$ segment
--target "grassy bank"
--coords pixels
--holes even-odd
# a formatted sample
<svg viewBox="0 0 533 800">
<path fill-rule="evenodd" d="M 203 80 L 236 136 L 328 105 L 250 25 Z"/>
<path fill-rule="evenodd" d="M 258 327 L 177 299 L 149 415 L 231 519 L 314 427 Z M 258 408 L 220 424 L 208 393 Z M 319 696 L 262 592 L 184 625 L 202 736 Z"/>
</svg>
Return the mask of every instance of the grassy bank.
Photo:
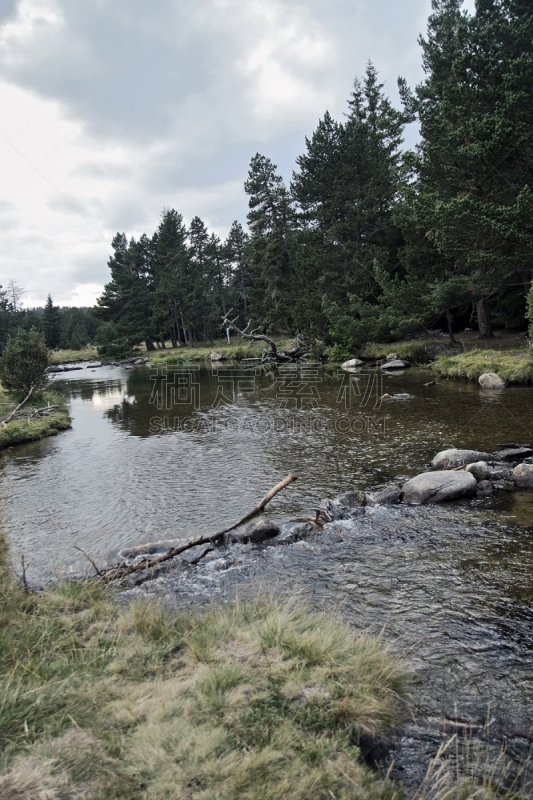
<svg viewBox="0 0 533 800">
<path fill-rule="evenodd" d="M 432 365 L 432 369 L 438 374 L 444 377 L 457 378 L 466 378 L 470 380 L 477 380 L 482 373 L 489 372 L 495 372 L 503 379 L 510 383 L 523 384 L 533 383 L 533 354 L 530 349 L 526 350 L 522 349 L 504 350 L 475 349 L 453 356 L 445 356 L 440 358 Z"/>
<path fill-rule="evenodd" d="M 209 360 L 211 353 L 215 351 L 221 354 L 228 360 L 240 360 L 244 358 L 260 357 L 264 349 L 268 347 L 267 343 L 260 341 L 249 344 L 243 339 L 233 337 L 229 345 L 226 339 L 216 340 L 213 344 L 194 347 L 165 348 L 167 349 L 148 353 L 153 363 L 170 363 Z M 287 337 L 272 337 L 279 350 L 292 347 L 292 340 Z"/>
<path fill-rule="evenodd" d="M 375 639 L 355 634 L 329 617 L 310 613 L 299 607 L 265 602 L 216 608 L 202 616 L 188 612 L 170 613 L 151 602 L 139 602 L 125 610 L 113 602 L 107 590 L 90 583 L 65 583 L 39 596 L 27 595 L 14 583 L 7 568 L 4 549 L 0 566 L 0 670 L 1 692 L 0 735 L 0 796 L 5 800 L 30 797 L 167 800 L 237 800 L 328 800 L 332 797 L 391 800 L 402 796 L 397 787 L 368 769 L 359 761 L 359 736 L 386 734 L 401 718 L 405 677 L 396 659 Z"/>
<path fill-rule="evenodd" d="M 87 347 L 80 350 L 64 350 L 50 351 L 49 361 L 51 365 L 70 363 L 76 363 L 84 361 L 94 361 L 99 360 L 99 358 L 96 347 Z"/>
<path fill-rule="evenodd" d="M 31 398 L 27 405 L 34 407 L 42 407 L 48 404 L 59 406 L 50 417 L 25 419 L 15 419 L 0 427 L 0 449 L 54 435 L 71 427 L 71 420 L 66 407 L 61 396 L 50 392 L 44 392 L 35 398 Z M 0 388 L 0 418 L 4 418 L 18 405 Z"/>
</svg>

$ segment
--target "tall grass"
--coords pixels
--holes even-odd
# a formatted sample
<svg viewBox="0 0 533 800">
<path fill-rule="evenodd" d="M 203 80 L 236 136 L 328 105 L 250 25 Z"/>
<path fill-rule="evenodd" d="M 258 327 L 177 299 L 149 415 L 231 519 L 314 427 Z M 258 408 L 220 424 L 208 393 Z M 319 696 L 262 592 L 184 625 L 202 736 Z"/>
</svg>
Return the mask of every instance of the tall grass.
<svg viewBox="0 0 533 800">
<path fill-rule="evenodd" d="M 369 770 L 359 759 L 360 735 L 386 736 L 401 719 L 406 678 L 399 662 L 374 638 L 356 635 L 329 616 L 314 614 L 297 605 L 282 605 L 268 600 L 215 608 L 203 615 L 184 612 L 170 613 L 154 602 L 139 602 L 126 609 L 119 607 L 105 589 L 90 583 L 63 583 L 41 595 L 25 594 L 9 574 L 5 551 L 0 554 L 0 793 L 2 800 L 27 798 L 125 798 L 212 800 L 245 798 L 266 800 L 352 798 L 387 800 L 400 797 L 399 788 Z"/>
</svg>

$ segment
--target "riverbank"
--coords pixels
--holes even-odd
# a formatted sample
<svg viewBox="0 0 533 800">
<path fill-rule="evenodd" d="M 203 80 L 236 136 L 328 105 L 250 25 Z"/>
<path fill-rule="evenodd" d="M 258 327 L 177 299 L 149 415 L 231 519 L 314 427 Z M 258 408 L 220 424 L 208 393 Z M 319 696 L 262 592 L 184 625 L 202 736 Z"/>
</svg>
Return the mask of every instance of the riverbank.
<svg viewBox="0 0 533 800">
<path fill-rule="evenodd" d="M 29 414 L 17 418 L 0 427 L 0 450 L 16 445 L 56 435 L 61 431 L 71 428 L 71 419 L 63 399 L 60 395 L 50 392 L 42 392 L 38 398 L 29 402 L 21 410 L 21 414 L 28 410 L 29 405 L 34 408 L 36 404 L 40 408 L 50 405 L 57 406 L 50 415 L 29 418 Z M 7 417 L 17 404 L 0 388 L 0 407 L 2 411 L 2 418 Z"/>
<path fill-rule="evenodd" d="M 211 353 L 216 352 L 220 354 L 224 360 L 241 360 L 247 358 L 260 358 L 264 349 L 268 347 L 268 343 L 261 341 L 249 342 L 240 338 L 232 337 L 231 344 L 225 339 L 216 340 L 211 344 L 193 347 L 182 346 L 177 348 L 166 347 L 166 349 L 148 353 L 152 364 L 157 364 L 209 360 Z M 293 340 L 287 337 L 274 336 L 274 340 L 278 349 L 288 349 L 293 346 Z"/>
<path fill-rule="evenodd" d="M 402 665 L 376 638 L 354 633 L 330 614 L 311 613 L 301 606 L 267 600 L 213 607 L 202 615 L 186 611 L 167 611 L 152 601 L 138 601 L 126 608 L 115 603 L 108 590 L 93 582 L 62 583 L 38 595 L 28 594 L 15 582 L 8 568 L 5 545 L 0 539 L 0 677 L 2 688 L 0 796 L 7 800 L 49 791 L 50 796 L 158 800 L 170 797 L 293 800 L 359 797 L 370 800 L 391 800 L 402 795 L 398 787 L 361 763 L 360 743 L 386 736 L 402 719 L 406 681 Z"/>
<path fill-rule="evenodd" d="M 508 383 L 515 384 L 533 384 L 533 350 L 529 349 L 504 350 L 476 349 L 452 356 L 441 356 L 430 368 L 440 376 L 450 378 L 464 378 L 475 381 L 484 373 L 495 373 Z"/>
<path fill-rule="evenodd" d="M 79 350 L 51 350 L 49 354 L 49 361 L 50 365 L 78 363 L 88 361 L 94 361 L 99 360 L 98 352 L 96 347 L 89 346 Z"/>
</svg>

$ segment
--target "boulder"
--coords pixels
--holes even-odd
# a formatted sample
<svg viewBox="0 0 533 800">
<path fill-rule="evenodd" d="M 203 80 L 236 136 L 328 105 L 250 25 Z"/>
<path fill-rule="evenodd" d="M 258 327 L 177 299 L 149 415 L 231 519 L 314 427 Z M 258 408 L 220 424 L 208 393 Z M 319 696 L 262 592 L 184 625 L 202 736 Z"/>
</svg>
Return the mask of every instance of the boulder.
<svg viewBox="0 0 533 800">
<path fill-rule="evenodd" d="M 355 491 L 348 492 L 335 498 L 334 503 L 349 509 L 364 506 L 366 502 L 366 495 L 364 491 L 353 490 Z"/>
<path fill-rule="evenodd" d="M 290 544 L 308 537 L 316 532 L 316 528 L 310 523 L 306 522 L 297 522 L 284 526 L 282 533 L 276 539 L 275 544 Z"/>
<path fill-rule="evenodd" d="M 375 492 L 367 493 L 366 500 L 367 498 L 367 505 L 371 506 L 396 504 L 400 502 L 401 494 L 401 488 L 396 485 L 389 485 Z"/>
<path fill-rule="evenodd" d="M 401 358 L 400 357 L 398 353 L 391 353 L 386 356 L 386 361 L 388 362 L 394 360 Z"/>
<path fill-rule="evenodd" d="M 466 471 L 470 472 L 475 477 L 477 482 L 488 480 L 492 475 L 493 469 L 484 461 L 476 461 L 478 462 L 471 463 L 466 466 Z"/>
<path fill-rule="evenodd" d="M 278 536 L 280 532 L 280 528 L 275 524 L 268 520 L 259 519 L 250 523 L 243 532 L 229 534 L 230 540 L 235 542 L 250 543 L 256 544 Z"/>
<path fill-rule="evenodd" d="M 495 455 L 500 459 L 504 461 L 518 461 L 533 456 L 533 447 L 527 446 L 510 446 L 496 452 Z"/>
<path fill-rule="evenodd" d="M 442 471 L 422 473 L 406 482 L 402 488 L 404 502 L 411 504 L 435 503 L 470 496 L 475 493 L 477 484 L 476 480 L 473 475 L 466 471 L 456 472 Z"/>
<path fill-rule="evenodd" d="M 387 361 L 381 365 L 381 370 L 395 370 L 404 369 L 411 366 L 409 362 L 402 359 L 392 359 L 394 360 Z"/>
<path fill-rule="evenodd" d="M 342 369 L 348 370 L 362 366 L 365 362 L 360 359 L 355 358 L 348 360 L 341 364 Z"/>
<path fill-rule="evenodd" d="M 215 351 L 214 351 L 210 353 L 210 360 L 213 361 L 220 361 L 224 360 L 224 356 L 221 354 Z"/>
<path fill-rule="evenodd" d="M 479 383 L 482 388 L 491 389 L 500 389 L 505 388 L 506 384 L 504 380 L 495 373 L 489 372 L 481 375 L 478 380 Z"/>
<path fill-rule="evenodd" d="M 526 489 L 533 489 L 533 464 L 520 464 L 512 471 L 512 477 L 517 486 Z"/>
<path fill-rule="evenodd" d="M 452 448 L 439 452 L 433 459 L 431 464 L 434 469 L 443 470 L 452 469 L 476 462 L 483 461 L 493 460 L 494 456 L 492 454 L 480 451 L 469 450 L 463 449 Z"/>
<path fill-rule="evenodd" d="M 480 497 L 486 497 L 494 495 L 494 486 L 490 480 L 482 480 L 477 483 L 476 495 Z"/>
<path fill-rule="evenodd" d="M 136 365 L 144 365 L 145 363 L 145 359 L 143 358 L 138 358 L 133 362 L 135 366 Z"/>
</svg>

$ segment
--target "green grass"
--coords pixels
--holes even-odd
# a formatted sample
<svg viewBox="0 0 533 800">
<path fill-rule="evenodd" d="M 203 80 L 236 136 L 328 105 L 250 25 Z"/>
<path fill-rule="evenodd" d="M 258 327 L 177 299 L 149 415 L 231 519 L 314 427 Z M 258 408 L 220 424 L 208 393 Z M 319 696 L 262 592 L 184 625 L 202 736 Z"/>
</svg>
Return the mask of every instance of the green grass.
<svg viewBox="0 0 533 800">
<path fill-rule="evenodd" d="M 158 364 L 186 362 L 204 360 L 209 360 L 211 353 L 215 351 L 223 355 L 226 360 L 241 360 L 245 358 L 261 357 L 263 350 L 268 347 L 268 343 L 260 341 L 249 343 L 243 339 L 232 337 L 231 344 L 228 344 L 226 339 L 217 340 L 212 344 L 193 347 L 168 348 L 148 353 L 153 364 Z M 292 347 L 292 340 L 286 337 L 273 336 L 278 349 L 284 349 Z"/>
<path fill-rule="evenodd" d="M 48 403 L 59 406 L 52 416 L 43 418 L 23 419 L 12 420 L 4 426 L 0 426 L 0 449 L 23 443 L 37 440 L 49 436 L 55 435 L 60 431 L 71 428 L 71 420 L 66 407 L 61 396 L 48 392 L 44 392 L 35 398 L 31 398 L 27 405 L 41 407 Z M 0 386 L 0 418 L 5 418 L 18 403 L 8 396 Z"/>
<path fill-rule="evenodd" d="M 403 343 L 390 343 L 386 344 L 370 343 L 365 346 L 361 353 L 361 357 L 366 358 L 372 358 L 378 360 L 385 360 L 390 353 L 397 353 L 399 357 L 418 364 L 425 364 L 429 363 L 430 359 L 425 349 L 425 341 L 416 340 L 411 342 Z"/>
<path fill-rule="evenodd" d="M 51 365 L 70 363 L 75 363 L 83 361 L 94 361 L 99 360 L 99 358 L 96 347 L 89 346 L 79 350 L 72 350 L 66 349 L 64 350 L 50 351 L 49 360 Z"/>
<path fill-rule="evenodd" d="M 529 350 L 523 350 L 501 351 L 485 349 L 469 350 L 456 356 L 439 358 L 432 366 L 433 370 L 443 377 L 464 378 L 471 380 L 477 380 L 482 373 L 489 372 L 494 372 L 507 382 L 522 384 L 533 383 L 533 353 Z"/>
<path fill-rule="evenodd" d="M 26 595 L 13 581 L 6 566 L 4 550 L 0 580 L 0 796 L 5 800 L 46 796 L 62 798 L 173 800 L 178 797 L 193 800 L 321 800 L 359 798 L 363 800 L 399 800 L 401 790 L 360 763 L 358 742 L 360 735 L 385 736 L 402 719 L 405 673 L 395 657 L 375 638 L 355 634 L 330 616 L 314 614 L 301 607 L 267 601 L 218 607 L 202 615 L 187 612 L 171 613 L 152 602 L 139 602 L 126 609 L 119 607 L 105 589 L 93 583 L 63 583 L 40 595 Z"/>
</svg>

